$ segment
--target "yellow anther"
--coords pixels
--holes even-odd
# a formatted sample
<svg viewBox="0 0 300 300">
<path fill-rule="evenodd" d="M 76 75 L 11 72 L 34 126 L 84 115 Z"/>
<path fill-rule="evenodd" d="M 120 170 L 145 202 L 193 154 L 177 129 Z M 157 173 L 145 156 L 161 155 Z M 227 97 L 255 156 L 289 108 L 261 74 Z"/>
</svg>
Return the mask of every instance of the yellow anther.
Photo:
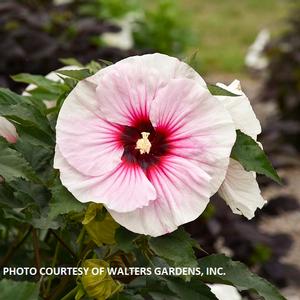
<svg viewBox="0 0 300 300">
<path fill-rule="evenodd" d="M 142 138 L 137 140 L 135 149 L 139 149 L 140 150 L 140 154 L 146 154 L 144 153 L 150 154 L 151 144 L 148 138 L 150 134 L 151 133 L 145 132 L 141 132 Z"/>
</svg>

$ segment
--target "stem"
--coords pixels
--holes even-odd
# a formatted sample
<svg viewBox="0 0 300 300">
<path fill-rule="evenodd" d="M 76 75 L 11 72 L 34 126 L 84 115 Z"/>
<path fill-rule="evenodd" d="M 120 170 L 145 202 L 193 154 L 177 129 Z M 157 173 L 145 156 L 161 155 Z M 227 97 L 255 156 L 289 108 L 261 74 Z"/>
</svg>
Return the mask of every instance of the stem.
<svg viewBox="0 0 300 300">
<path fill-rule="evenodd" d="M 58 240 L 56 246 L 55 251 L 51 265 L 52 268 L 55 267 L 57 260 L 59 250 L 60 246 L 60 244 Z M 49 278 L 46 289 L 45 294 L 47 296 L 49 295 L 51 287 L 51 284 L 54 277 L 54 275 L 51 275 Z"/>
<path fill-rule="evenodd" d="M 33 242 L 35 257 L 35 264 L 37 269 L 39 270 L 41 266 L 40 252 L 39 245 L 39 240 L 38 238 L 36 229 L 35 228 L 32 230 Z"/>
<path fill-rule="evenodd" d="M 7 264 L 14 254 L 17 249 L 22 245 L 27 238 L 31 232 L 33 228 L 34 227 L 30 226 L 29 227 L 27 231 L 19 241 L 18 238 L 14 241 L 9 249 L 0 262 L 0 266 L 1 268 L 7 265 Z"/>
<path fill-rule="evenodd" d="M 74 297 L 76 294 L 78 290 L 78 286 L 76 286 L 76 287 L 71 290 L 71 291 L 62 298 L 60 299 L 62 300 L 66 300 L 72 299 L 76 298 Z"/>
<path fill-rule="evenodd" d="M 77 258 L 77 256 L 71 248 L 56 234 L 54 230 L 50 229 L 50 231 L 54 236 L 61 244 L 74 258 Z"/>
</svg>

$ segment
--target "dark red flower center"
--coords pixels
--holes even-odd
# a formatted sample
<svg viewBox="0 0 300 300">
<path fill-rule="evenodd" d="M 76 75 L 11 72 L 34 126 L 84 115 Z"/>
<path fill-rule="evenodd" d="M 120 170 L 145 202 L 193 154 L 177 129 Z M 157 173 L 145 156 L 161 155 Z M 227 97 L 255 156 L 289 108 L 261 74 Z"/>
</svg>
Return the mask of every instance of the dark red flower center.
<svg viewBox="0 0 300 300">
<path fill-rule="evenodd" d="M 169 150 L 169 144 L 167 140 L 167 130 L 160 128 L 154 128 L 149 120 L 139 120 L 132 126 L 125 126 L 121 135 L 121 141 L 124 148 L 124 152 L 122 158 L 126 162 L 139 164 L 145 171 L 150 167 L 160 162 L 161 157 L 167 154 Z M 142 138 L 142 132 L 146 132 L 150 134 L 148 139 L 151 144 L 150 152 L 141 154 L 140 150 L 136 148 L 138 140 Z"/>
</svg>

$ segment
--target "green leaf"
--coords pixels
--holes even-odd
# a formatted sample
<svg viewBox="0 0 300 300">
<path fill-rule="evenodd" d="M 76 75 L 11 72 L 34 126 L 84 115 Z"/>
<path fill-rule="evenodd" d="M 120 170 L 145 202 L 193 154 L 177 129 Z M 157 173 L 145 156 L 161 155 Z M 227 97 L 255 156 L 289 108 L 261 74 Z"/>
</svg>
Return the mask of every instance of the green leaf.
<svg viewBox="0 0 300 300">
<path fill-rule="evenodd" d="M 30 95 L 35 99 L 40 102 L 45 101 L 54 101 L 59 97 L 61 93 L 56 90 L 55 91 L 51 91 L 44 89 L 40 87 L 38 87 L 34 89 L 29 91 Z"/>
<path fill-rule="evenodd" d="M 107 66 L 112 65 L 112 63 L 106 60 L 97 59 L 99 60 L 97 61 L 92 61 L 86 65 L 86 68 L 88 68 L 91 74 L 94 74 L 103 68 Z"/>
<path fill-rule="evenodd" d="M 58 70 L 57 73 L 61 74 L 68 77 L 75 79 L 80 81 L 81 80 L 92 75 L 88 69 L 82 69 L 78 70 Z"/>
<path fill-rule="evenodd" d="M 46 77 L 39 75 L 35 75 L 24 73 L 23 73 L 11 76 L 14 81 L 35 85 L 37 87 L 43 88 L 44 90 L 49 91 L 54 93 L 58 93 L 64 91 L 64 89 L 63 84 L 60 83 L 46 78 Z"/>
<path fill-rule="evenodd" d="M 126 253 L 128 253 L 134 250 L 134 241 L 138 236 L 138 234 L 136 234 L 128 230 L 123 227 L 119 227 L 116 231 L 115 235 L 115 239 L 118 247 L 123 251 Z"/>
<path fill-rule="evenodd" d="M 14 197 L 13 192 L 9 186 L 5 183 L 4 182 L 0 183 L 0 207 L 9 208 L 18 208 L 22 207 L 22 202 L 18 200 Z"/>
<path fill-rule="evenodd" d="M 0 289 L 1 293 L 0 298 L 2 300 L 38 300 L 39 298 L 39 284 L 31 282 L 21 281 L 15 281 L 7 279 L 2 279 L 0 282 Z"/>
<path fill-rule="evenodd" d="M 201 50 L 197 49 L 193 52 L 193 53 L 184 59 L 185 64 L 186 63 L 194 69 L 196 70 L 200 69 L 200 61 L 199 56 L 198 58 L 199 52 Z"/>
<path fill-rule="evenodd" d="M 196 267 L 197 263 L 193 248 L 195 246 L 195 242 L 183 228 L 181 228 L 176 231 L 170 234 L 159 237 L 149 239 L 149 246 L 152 251 L 157 255 L 167 260 L 171 265 L 180 267 L 178 266 Z"/>
<path fill-rule="evenodd" d="M 52 139 L 53 132 L 52 131 L 49 123 L 46 117 L 41 114 L 40 111 L 31 105 L 24 103 L 17 104 L 8 106 L 0 104 L 0 115 L 5 117 L 12 121 L 20 124 L 26 127 L 34 127 L 38 130 L 43 132 L 49 136 L 49 139 Z"/>
<path fill-rule="evenodd" d="M 0 140 L 0 175 L 5 178 L 6 181 L 11 181 L 15 179 L 20 177 L 28 180 L 32 180 L 36 182 L 40 182 L 39 181 L 34 171 L 29 164 L 20 153 L 15 150 L 10 148 L 8 143 L 2 138 Z"/>
<path fill-rule="evenodd" d="M 169 278 L 171 279 L 166 279 L 166 282 L 169 289 L 175 294 L 179 296 L 179 299 L 184 300 L 188 299 L 199 300 L 218 300 L 218 298 L 211 292 L 209 287 L 198 279 L 196 278 L 192 278 L 191 282 L 186 282 L 179 278 Z"/>
<path fill-rule="evenodd" d="M 50 208 L 49 213 L 48 215 L 50 219 L 54 219 L 56 217 L 60 215 L 65 214 L 72 212 L 80 212 L 84 209 L 85 205 L 80 202 L 61 184 L 59 180 L 57 180 L 54 186 L 50 189 L 52 194 L 52 197 L 49 204 Z"/>
<path fill-rule="evenodd" d="M 208 89 L 212 95 L 219 96 L 230 96 L 232 97 L 236 96 L 240 96 L 238 95 L 237 95 L 226 90 L 216 85 L 209 84 L 207 85 Z"/>
<path fill-rule="evenodd" d="M 38 144 L 35 140 L 28 136 L 23 134 L 23 131 L 21 136 L 19 133 L 19 137 L 20 137 L 15 145 L 15 149 L 22 154 L 36 172 L 41 171 L 45 171 L 47 168 L 52 167 L 52 161 L 54 152 L 54 148 L 46 146 L 42 143 Z"/>
<path fill-rule="evenodd" d="M 13 92 L 8 89 L 4 88 L 0 88 L 0 104 L 3 105 L 7 104 L 11 105 L 12 104 L 16 104 L 23 101 L 23 97 Z"/>
<path fill-rule="evenodd" d="M 233 285 L 240 291 L 249 290 L 253 290 L 255 291 L 266 300 L 286 300 L 273 285 L 266 280 L 253 273 L 244 265 L 242 263 L 233 261 L 229 258 L 222 254 L 214 254 L 203 258 L 198 261 L 200 267 L 203 273 L 205 274 L 202 278 L 202 280 L 212 283 L 221 283 Z M 207 275 L 206 269 L 211 268 L 220 268 L 222 266 L 224 275 Z"/>
<path fill-rule="evenodd" d="M 83 66 L 77 59 L 73 58 L 62 58 L 58 60 L 60 61 L 60 62 L 67 66 L 74 66 L 83 67 Z"/>
<path fill-rule="evenodd" d="M 231 156 L 235 160 L 239 161 L 246 171 L 254 171 L 259 174 L 265 175 L 281 185 L 281 180 L 271 163 L 264 152 L 256 142 L 249 136 L 243 133 L 239 130 L 237 130 L 237 138 L 235 143 L 232 149 Z"/>
</svg>

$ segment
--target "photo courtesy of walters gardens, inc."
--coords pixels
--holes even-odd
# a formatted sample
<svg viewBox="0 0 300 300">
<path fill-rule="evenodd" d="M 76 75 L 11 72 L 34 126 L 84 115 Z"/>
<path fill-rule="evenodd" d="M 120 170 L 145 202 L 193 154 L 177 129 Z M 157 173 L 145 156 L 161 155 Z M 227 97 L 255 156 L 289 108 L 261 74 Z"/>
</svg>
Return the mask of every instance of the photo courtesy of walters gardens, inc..
<svg viewBox="0 0 300 300">
<path fill-rule="evenodd" d="M 0 300 L 292 300 L 300 300 L 300 13 L 300 2 L 292 0 L 246 0 L 239 2 L 232 0 L 153 0 L 1 0 L 0 8 Z"/>
</svg>

